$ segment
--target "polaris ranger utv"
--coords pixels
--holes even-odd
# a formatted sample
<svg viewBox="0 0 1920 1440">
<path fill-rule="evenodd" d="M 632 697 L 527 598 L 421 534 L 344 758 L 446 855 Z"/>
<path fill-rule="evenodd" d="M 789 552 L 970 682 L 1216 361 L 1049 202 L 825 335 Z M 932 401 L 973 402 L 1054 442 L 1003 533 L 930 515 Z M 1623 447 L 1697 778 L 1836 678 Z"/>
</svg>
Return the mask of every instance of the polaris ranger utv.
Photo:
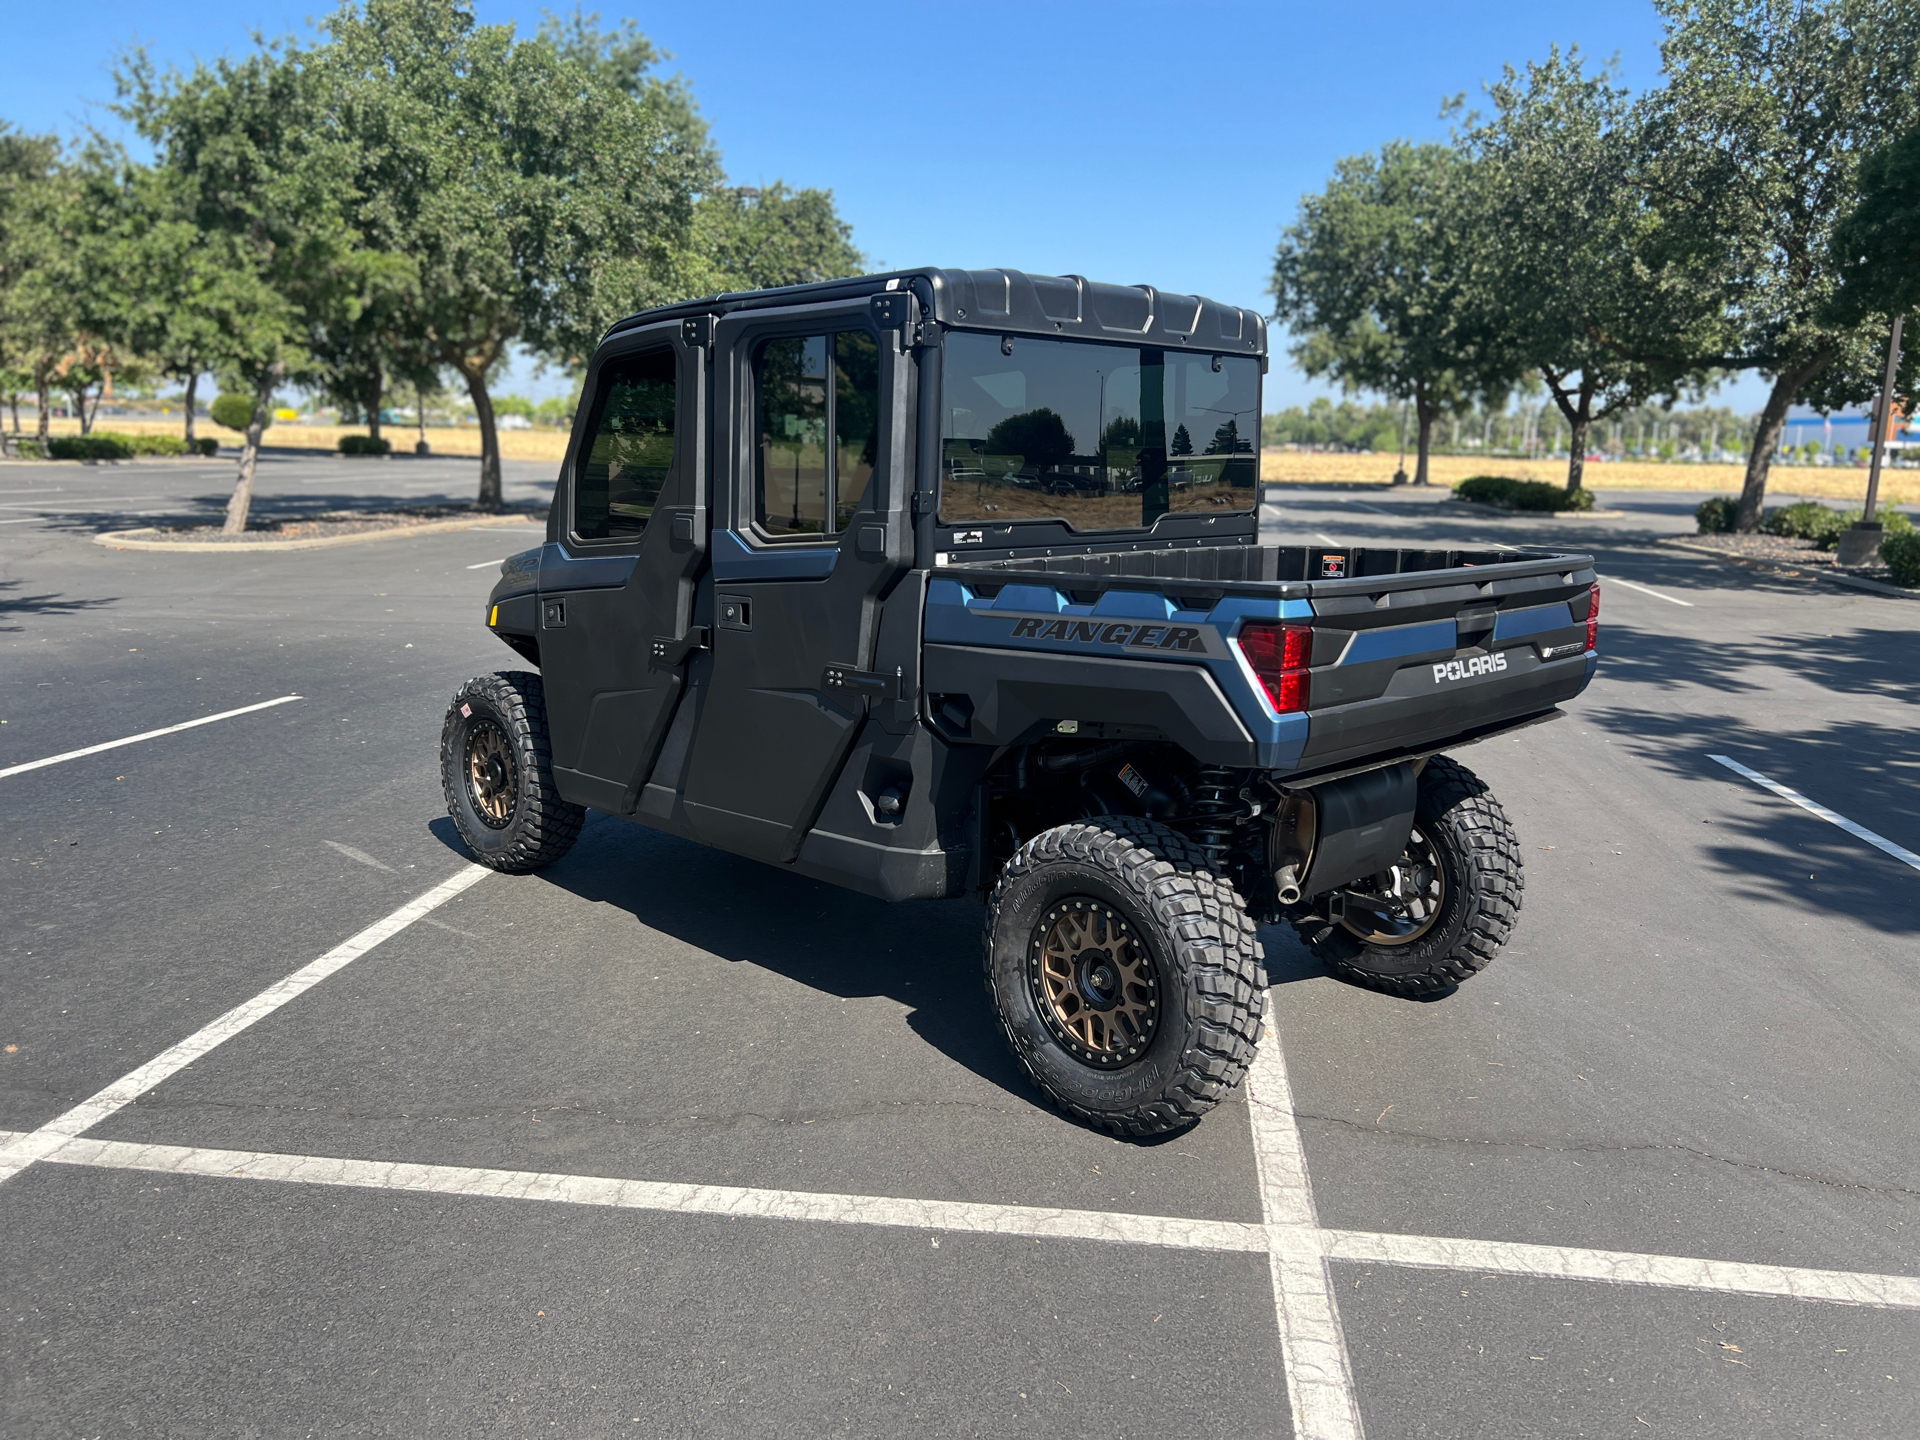
<svg viewBox="0 0 1920 1440">
<path fill-rule="evenodd" d="M 703 299 L 639 314 L 613 327 L 595 353 L 542 546 L 504 562 L 485 623 L 538 670 L 474 678 L 455 695 L 441 738 L 445 800 L 465 842 L 485 865 L 527 873 L 566 853 L 589 807 L 888 900 L 981 896 L 987 988 L 1014 1054 L 1050 1099 L 1090 1124 L 1140 1136 L 1190 1125 L 1239 1082 L 1252 1056 L 1266 1002 L 1256 922 L 1288 921 L 1337 974 L 1398 994 L 1454 986 L 1490 963 L 1512 929 L 1522 893 L 1514 831 L 1486 787 L 1445 751 L 1554 716 L 1594 674 L 1598 594 L 1591 557 L 1568 553 L 1266 546 L 1257 539 L 1258 439 L 1267 336 L 1259 315 L 1184 294 L 1011 272 L 927 270 Z"/>
</svg>

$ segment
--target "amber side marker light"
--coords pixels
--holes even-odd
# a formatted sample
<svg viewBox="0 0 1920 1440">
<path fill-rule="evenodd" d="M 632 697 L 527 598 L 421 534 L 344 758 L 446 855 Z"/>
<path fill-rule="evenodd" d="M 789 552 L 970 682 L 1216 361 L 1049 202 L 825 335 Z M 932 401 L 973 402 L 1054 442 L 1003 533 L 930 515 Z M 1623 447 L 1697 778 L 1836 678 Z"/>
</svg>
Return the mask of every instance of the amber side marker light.
<svg viewBox="0 0 1920 1440">
<path fill-rule="evenodd" d="M 1310 704 L 1308 667 L 1311 657 L 1311 627 L 1267 622 L 1247 622 L 1233 641 L 1261 683 L 1274 709 L 1281 714 L 1306 710 Z"/>
<path fill-rule="evenodd" d="M 490 628 L 497 627 L 498 613 L 498 605 L 493 605 L 490 610 L 488 623 Z"/>
</svg>

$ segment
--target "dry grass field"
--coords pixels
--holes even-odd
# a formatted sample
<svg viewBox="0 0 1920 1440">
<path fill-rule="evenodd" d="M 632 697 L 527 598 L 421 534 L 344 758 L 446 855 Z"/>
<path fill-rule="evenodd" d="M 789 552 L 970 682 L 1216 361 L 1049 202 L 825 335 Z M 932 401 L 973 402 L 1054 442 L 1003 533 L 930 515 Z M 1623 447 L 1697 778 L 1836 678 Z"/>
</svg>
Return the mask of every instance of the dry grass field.
<svg viewBox="0 0 1920 1440">
<path fill-rule="evenodd" d="M 1700 491 L 1704 494 L 1739 494 L 1744 467 L 1731 464 L 1608 462 L 1586 466 L 1586 485 L 1597 490 L 1643 489 Z M 1262 452 L 1261 471 L 1263 481 L 1299 483 L 1390 484 L 1399 459 L 1393 454 L 1316 454 L 1270 450 Z M 1565 461 L 1528 461 L 1498 457 L 1433 456 L 1429 462 L 1433 483 L 1450 486 L 1473 475 L 1491 474 L 1565 484 Z M 1836 467 L 1774 466 L 1769 477 L 1769 491 L 1859 501 L 1865 496 L 1866 468 Z M 1881 498 L 1895 504 L 1920 503 L 1920 470 L 1882 470 Z"/>
<path fill-rule="evenodd" d="M 1743 467 L 1730 464 L 1611 462 L 1587 466 L 1587 485 L 1598 490 L 1640 489 L 1697 491 L 1706 494 L 1738 494 Z M 1390 485 L 1399 457 L 1393 454 L 1316 454 L 1267 449 L 1261 455 L 1261 478 L 1268 482 Z M 1474 474 L 1493 474 L 1564 484 L 1566 469 L 1564 461 L 1528 461 L 1501 457 L 1435 456 L 1429 461 L 1434 484 L 1450 486 Z M 1768 488 L 1779 493 L 1859 501 L 1865 496 L 1865 467 L 1774 467 Z M 569 434 L 559 430 L 500 431 L 502 454 L 507 459 L 560 462 L 564 457 Z M 365 428 L 276 424 L 266 433 L 269 446 L 334 452 L 342 434 L 365 433 Z M 479 456 L 480 439 L 477 427 L 427 427 L 428 444 L 438 455 Z M 1893 504 L 1920 504 L 1920 470 L 1885 469 L 1882 476 L 1882 499 Z M 124 433 L 181 433 L 180 421 L 107 417 L 96 428 Z M 409 452 L 418 432 L 410 426 L 388 426 L 385 433 L 398 450 Z M 197 433 L 217 436 L 224 447 L 237 444 L 237 436 L 205 421 Z M 55 434 L 78 434 L 78 421 L 55 419 L 51 425 Z"/>
<path fill-rule="evenodd" d="M 266 431 L 265 443 L 269 446 L 334 452 L 342 435 L 367 433 L 364 426 L 304 426 L 277 422 Z M 503 458 L 520 460 L 563 460 L 569 436 L 564 430 L 503 430 L 499 434 Z M 435 454 L 479 457 L 481 436 L 476 426 L 443 427 L 429 425 L 425 435 Z M 103 417 L 96 425 L 96 430 L 128 434 L 182 434 L 182 424 L 178 418 L 145 420 L 128 417 Z M 382 431 L 398 451 L 410 452 L 419 433 L 412 425 L 388 426 Z M 217 437 L 223 447 L 238 446 L 240 436 L 204 420 L 197 427 L 197 435 Z M 78 420 L 56 418 L 49 423 L 54 434 L 79 434 Z"/>
</svg>

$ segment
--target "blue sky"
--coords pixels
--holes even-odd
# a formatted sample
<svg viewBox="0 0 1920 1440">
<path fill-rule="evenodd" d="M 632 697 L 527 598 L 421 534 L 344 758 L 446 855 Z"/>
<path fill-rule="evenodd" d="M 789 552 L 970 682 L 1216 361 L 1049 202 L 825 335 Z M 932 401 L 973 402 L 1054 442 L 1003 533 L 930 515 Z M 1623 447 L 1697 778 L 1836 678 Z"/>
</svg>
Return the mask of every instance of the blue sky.
<svg viewBox="0 0 1920 1440">
<path fill-rule="evenodd" d="M 1336 158 L 1397 138 L 1443 138 L 1442 98 L 1465 91 L 1471 105 L 1502 68 L 1574 42 L 1593 56 L 1619 55 L 1623 77 L 1637 89 L 1658 79 L 1660 24 L 1645 0 L 1594 0 L 1578 8 L 1501 0 L 1462 7 L 1376 2 L 1317 6 L 1238 3 L 850 3 L 675 3 L 600 7 L 606 20 L 631 15 L 690 82 L 735 182 L 830 187 L 868 257 L 886 265 L 1003 266 L 1189 291 L 1264 310 L 1273 247 L 1302 194 L 1322 187 Z M 167 64 L 246 49 L 252 33 L 307 34 L 325 8 L 267 0 L 104 0 L 69 7 L 9 0 L 1 27 L 11 52 L 0 117 L 27 128 L 69 131 L 106 118 L 114 56 L 137 40 Z M 1330 391 L 1301 377 L 1280 354 L 1267 384 L 1269 410 Z M 535 0 L 480 0 L 480 18 L 533 28 L 544 7 Z M 1765 393 L 1751 377 L 1714 399 L 1756 409 Z M 559 382 L 536 383 L 523 367 L 511 384 L 541 394 Z"/>
</svg>

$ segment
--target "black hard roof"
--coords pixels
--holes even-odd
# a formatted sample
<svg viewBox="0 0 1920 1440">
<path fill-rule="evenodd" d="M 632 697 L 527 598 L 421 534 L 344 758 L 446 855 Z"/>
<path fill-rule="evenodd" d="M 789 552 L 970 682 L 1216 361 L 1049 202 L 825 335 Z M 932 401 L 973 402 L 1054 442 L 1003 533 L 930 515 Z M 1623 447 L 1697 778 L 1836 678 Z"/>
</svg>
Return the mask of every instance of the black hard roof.
<svg viewBox="0 0 1920 1440">
<path fill-rule="evenodd" d="M 1161 291 L 1147 285 L 1118 285 L 1089 281 L 1083 277 L 1030 275 L 1015 270 L 961 270 L 926 268 L 755 291 L 721 294 L 643 311 L 612 326 L 607 337 L 664 320 L 852 298 L 910 288 L 941 324 L 960 328 L 1119 341 L 1263 356 L 1267 350 L 1265 321 L 1261 314 L 1196 296 Z"/>
</svg>

